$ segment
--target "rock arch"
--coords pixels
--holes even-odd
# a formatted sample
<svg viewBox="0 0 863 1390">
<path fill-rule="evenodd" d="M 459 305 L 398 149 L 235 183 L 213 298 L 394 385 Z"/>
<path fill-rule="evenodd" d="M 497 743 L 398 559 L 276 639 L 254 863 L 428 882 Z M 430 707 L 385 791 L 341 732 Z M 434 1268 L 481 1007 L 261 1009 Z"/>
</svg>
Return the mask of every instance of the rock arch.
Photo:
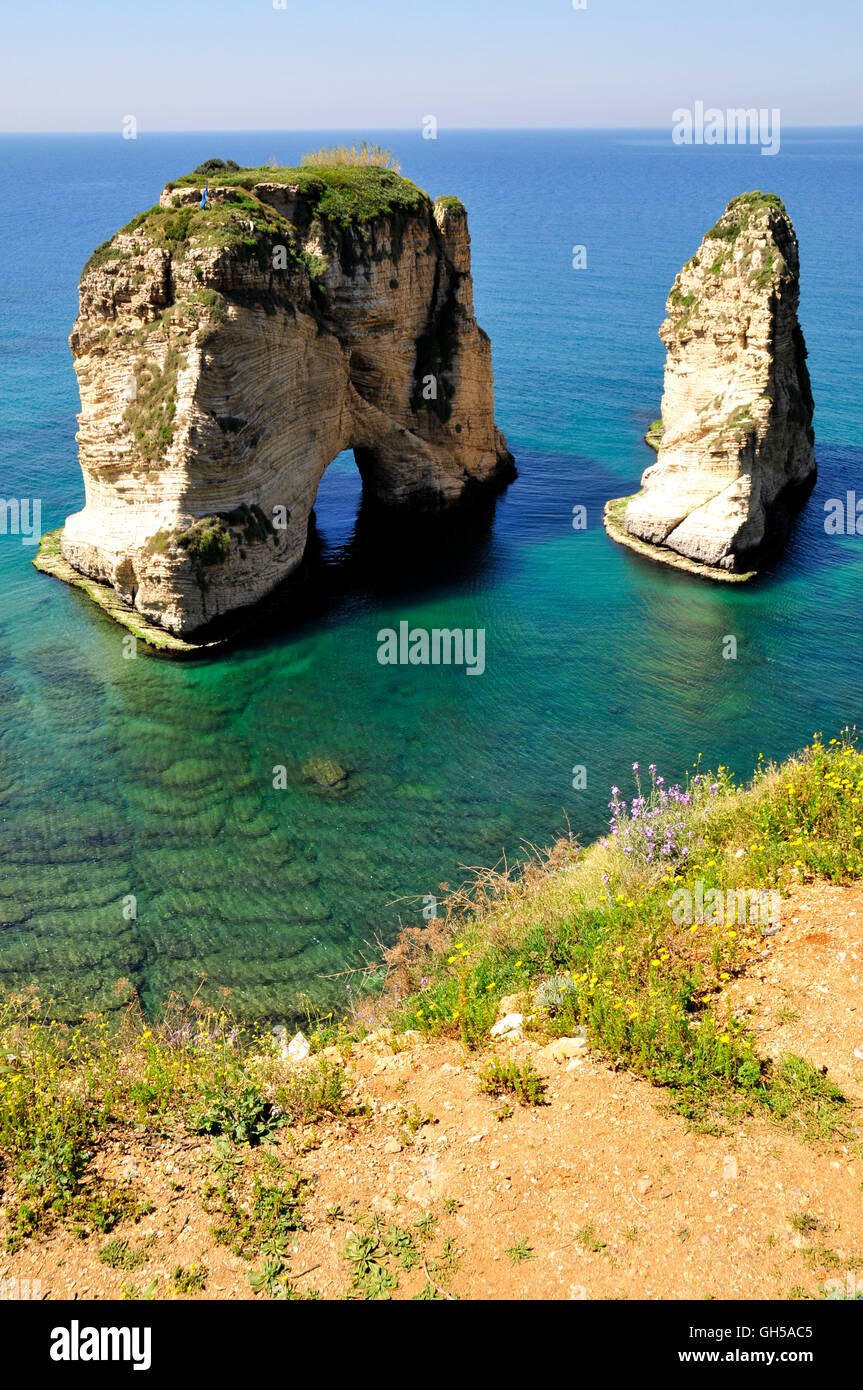
<svg viewBox="0 0 863 1390">
<path fill-rule="evenodd" d="M 80 312 L 71 339 L 82 402 L 78 439 L 87 505 L 64 526 L 62 553 L 75 568 L 110 584 L 147 619 L 187 638 L 226 614 L 260 600 L 301 563 L 311 512 L 324 471 L 340 452 L 352 449 L 365 487 L 385 507 L 443 508 L 457 503 L 473 490 L 499 485 L 514 475 L 512 456 L 494 422 L 491 344 L 474 319 L 467 219 L 462 205 L 452 198 L 432 204 L 418 189 L 415 208 L 394 207 L 366 220 L 337 222 L 323 214 L 320 190 L 264 179 L 247 187 L 214 189 L 212 218 L 198 208 L 200 189 L 168 187 L 158 208 L 119 234 L 82 276 Z M 190 231 L 179 254 L 165 225 Z"/>
</svg>

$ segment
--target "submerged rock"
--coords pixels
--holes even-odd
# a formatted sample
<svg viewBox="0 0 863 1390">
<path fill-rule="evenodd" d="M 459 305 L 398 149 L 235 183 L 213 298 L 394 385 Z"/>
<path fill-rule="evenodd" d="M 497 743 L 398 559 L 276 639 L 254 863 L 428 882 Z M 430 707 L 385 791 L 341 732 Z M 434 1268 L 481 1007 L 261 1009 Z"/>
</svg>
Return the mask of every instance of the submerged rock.
<svg viewBox="0 0 863 1390">
<path fill-rule="evenodd" d="M 211 176 L 208 206 L 200 207 L 203 179 L 192 175 L 166 187 L 158 206 L 140 214 L 92 255 L 81 277 L 79 314 L 70 340 L 81 396 L 79 455 L 86 486 L 86 507 L 67 519 L 60 544 L 67 566 L 110 588 L 149 624 L 184 637 L 266 595 L 301 563 L 321 475 L 338 453 L 352 448 L 367 492 L 389 506 L 447 507 L 480 486 L 499 485 L 514 475 L 513 460 L 494 422 L 491 345 L 474 318 L 467 219 L 457 198 L 431 198 L 391 169 L 323 167 L 223 171 Z"/>
<path fill-rule="evenodd" d="M 302 774 L 305 781 L 309 782 L 326 791 L 341 791 L 346 789 L 352 771 L 334 759 L 324 756 L 310 758 L 304 763 L 302 769 Z"/>
<path fill-rule="evenodd" d="M 798 321 L 799 279 L 798 246 L 792 223 L 779 197 L 753 192 L 734 199 L 673 283 L 660 336 L 667 349 L 661 420 L 650 429 L 658 460 L 642 475 L 642 491 L 628 501 L 622 523 L 624 533 L 658 549 L 655 558 L 679 557 L 732 574 L 754 569 L 784 539 L 791 516 L 804 499 L 815 478 L 813 407 L 804 340 Z"/>
</svg>

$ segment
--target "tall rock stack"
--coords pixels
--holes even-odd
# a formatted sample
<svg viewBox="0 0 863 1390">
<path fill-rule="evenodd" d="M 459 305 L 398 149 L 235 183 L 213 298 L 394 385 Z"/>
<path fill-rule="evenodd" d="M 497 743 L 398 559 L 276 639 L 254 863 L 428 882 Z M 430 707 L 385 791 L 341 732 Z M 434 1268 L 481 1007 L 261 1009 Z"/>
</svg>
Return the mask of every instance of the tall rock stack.
<svg viewBox="0 0 863 1390">
<path fill-rule="evenodd" d="M 303 557 L 312 507 L 323 471 L 342 449 L 353 449 L 366 488 L 383 503 L 437 508 L 456 503 L 473 489 L 499 485 L 514 475 L 513 459 L 494 423 L 491 344 L 474 319 L 466 214 L 456 198 L 436 202 L 389 168 L 306 168 L 291 170 L 241 170 L 212 180 L 206 207 L 201 207 L 202 179 L 189 176 L 166 188 L 158 206 L 140 215 L 92 256 L 81 278 L 79 315 L 70 340 L 81 394 L 79 449 L 87 505 L 65 522 L 61 553 L 75 570 L 108 585 L 148 621 L 183 637 L 264 596 L 297 567 Z"/>
<path fill-rule="evenodd" d="M 628 501 L 617 539 L 633 538 L 655 548 L 654 557 L 675 564 L 675 556 L 729 575 L 753 571 L 785 538 L 789 522 L 815 479 L 813 405 L 803 337 L 798 321 L 799 279 L 798 246 L 792 223 L 778 196 L 750 192 L 732 200 L 697 252 L 680 272 L 669 295 L 660 335 L 667 351 L 658 456 L 642 477 L 642 491 Z"/>
</svg>

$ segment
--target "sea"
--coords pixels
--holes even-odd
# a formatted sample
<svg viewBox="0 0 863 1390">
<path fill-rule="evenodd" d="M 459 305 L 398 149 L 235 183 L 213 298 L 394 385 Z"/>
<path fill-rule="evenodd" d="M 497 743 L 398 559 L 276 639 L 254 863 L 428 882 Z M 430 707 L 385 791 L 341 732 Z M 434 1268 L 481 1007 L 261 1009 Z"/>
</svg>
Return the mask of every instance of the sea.
<svg viewBox="0 0 863 1390">
<path fill-rule="evenodd" d="M 30 988 L 61 1018 L 124 1007 L 134 995 L 153 1014 L 172 996 L 228 1008 L 238 1019 L 271 1023 L 344 1008 L 380 971 L 380 953 L 402 926 L 422 926 L 479 867 L 514 865 L 566 835 L 585 843 L 604 832 L 611 784 L 630 790 L 633 762 L 655 763 L 668 782 L 721 763 L 741 777 L 861 718 L 863 536 L 824 529 L 831 500 L 863 493 L 863 130 L 783 130 L 780 153 L 765 157 L 758 146 L 676 146 L 669 130 L 468 131 L 259 132 L 0 136 L 0 495 L 38 505 L 45 532 L 84 503 L 75 439 L 78 398 L 69 345 L 81 267 L 94 247 L 158 197 L 164 184 L 210 157 L 290 165 L 315 146 L 366 137 L 393 148 L 405 174 L 433 194 L 458 194 L 469 210 L 477 318 L 492 339 L 497 419 L 517 460 L 518 479 L 478 511 L 384 526 L 364 502 L 353 456 L 335 458 L 320 484 L 306 569 L 289 594 L 230 648 L 188 663 L 124 654 L 122 633 L 79 592 L 35 571 L 25 535 L 0 534 L 0 990 Z M 818 480 L 782 556 L 752 584 L 715 584 L 651 563 L 612 543 L 600 524 L 604 500 L 633 492 L 653 457 L 642 436 L 660 410 L 664 352 L 657 333 L 673 277 L 733 196 L 759 188 L 783 197 L 801 242 L 801 317 L 814 393 Z M 378 633 L 401 624 L 484 632 L 484 670 L 380 663 Z M 302 773 L 314 758 L 334 759 L 351 773 L 342 791 L 324 791 Z"/>
</svg>

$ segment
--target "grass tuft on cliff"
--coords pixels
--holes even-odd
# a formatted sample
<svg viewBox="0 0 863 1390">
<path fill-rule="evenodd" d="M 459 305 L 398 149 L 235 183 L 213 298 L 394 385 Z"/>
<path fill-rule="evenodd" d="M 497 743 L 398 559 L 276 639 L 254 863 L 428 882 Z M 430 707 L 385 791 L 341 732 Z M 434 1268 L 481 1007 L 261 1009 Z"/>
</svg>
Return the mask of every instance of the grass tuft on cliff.
<svg viewBox="0 0 863 1390">
<path fill-rule="evenodd" d="M 383 147 L 376 143 L 370 144 L 364 139 L 360 146 L 334 145 L 322 147 L 301 156 L 301 166 L 335 166 L 376 167 L 390 169 L 399 174 L 401 173 L 401 166 L 392 150 Z"/>
</svg>

